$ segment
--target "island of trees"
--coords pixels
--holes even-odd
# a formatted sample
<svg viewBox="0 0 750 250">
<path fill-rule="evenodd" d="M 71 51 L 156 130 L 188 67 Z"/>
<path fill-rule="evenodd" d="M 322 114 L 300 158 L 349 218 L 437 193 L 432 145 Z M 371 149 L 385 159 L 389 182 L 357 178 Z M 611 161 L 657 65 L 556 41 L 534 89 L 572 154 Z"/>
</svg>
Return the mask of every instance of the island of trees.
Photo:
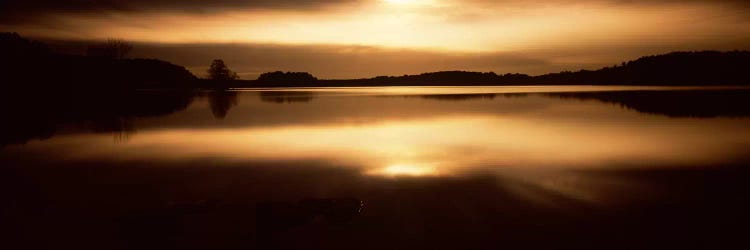
<svg viewBox="0 0 750 250">
<path fill-rule="evenodd" d="M 496 86 L 519 85 L 746 85 L 750 83 L 750 51 L 731 51 L 727 52 L 711 51 L 701 51 L 697 52 L 673 52 L 667 54 L 643 57 L 614 66 L 593 70 L 566 71 L 535 76 L 517 73 L 499 74 L 492 72 L 446 71 L 425 73 L 414 75 L 392 76 L 380 76 L 371 78 L 338 80 L 320 80 L 306 72 L 276 72 L 264 73 L 256 80 L 236 80 L 229 85 L 233 87 L 341 87 L 364 86 Z M 213 85 L 213 81 L 209 80 L 200 85 Z"/>
</svg>

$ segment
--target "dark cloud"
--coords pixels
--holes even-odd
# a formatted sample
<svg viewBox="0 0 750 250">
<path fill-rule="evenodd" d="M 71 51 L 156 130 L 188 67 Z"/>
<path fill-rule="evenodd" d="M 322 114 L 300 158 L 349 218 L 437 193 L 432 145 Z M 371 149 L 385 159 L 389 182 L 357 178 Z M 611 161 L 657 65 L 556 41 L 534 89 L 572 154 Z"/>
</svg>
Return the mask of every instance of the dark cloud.
<svg viewBox="0 0 750 250">
<path fill-rule="evenodd" d="M 3 14 L 32 15 L 37 13 L 58 12 L 118 11 L 134 11 L 167 10 L 199 12 L 207 12 L 238 9 L 294 9 L 298 10 L 317 9 L 328 6 L 364 2 L 373 2 L 379 0 L 1 0 L 0 5 L 0 10 Z M 653 5 L 669 3 L 697 3 L 750 5 L 750 1 L 744 0 L 455 0 L 455 2 L 466 4 L 489 4 L 496 5 L 523 4 L 527 5 L 552 4 L 599 3 L 630 4 L 640 4 Z"/>
<path fill-rule="evenodd" d="M 446 70 L 462 70 L 512 72 L 542 71 L 549 66 L 545 60 L 513 53 L 480 53 L 462 54 L 413 50 L 389 49 L 361 46 L 323 46 L 315 45 L 301 46 L 218 44 L 197 44 L 193 45 L 142 45 L 136 54 L 143 57 L 154 56 L 184 65 L 197 74 L 204 75 L 209 62 L 215 58 L 222 58 L 245 79 L 255 79 L 260 73 L 279 70 L 311 72 L 319 77 L 331 79 L 371 77 L 381 75 L 415 74 L 424 72 Z"/>
<path fill-rule="evenodd" d="M 511 4 L 522 3 L 535 5 L 538 4 L 560 4 L 593 3 L 602 3 L 606 4 L 610 3 L 615 4 L 645 4 L 652 5 L 678 3 L 700 3 L 723 4 L 744 4 L 742 5 L 750 4 L 750 1 L 744 0 L 465 0 L 465 2 L 472 3 L 499 4 Z"/>
<path fill-rule="evenodd" d="M 278 10 L 299 10 L 304 11 L 325 9 L 326 7 L 367 2 L 376 2 L 381 0 L 0 0 L 0 24 L 15 24 L 38 21 L 46 21 L 39 18 L 51 14 L 68 14 L 95 15 L 101 12 L 126 12 L 167 11 L 210 14 L 233 10 L 251 10 L 255 9 Z M 459 3 L 458 7 L 471 5 L 484 6 L 489 8 L 501 6 L 526 6 L 531 8 L 548 5 L 587 4 L 597 4 L 657 6 L 667 4 L 692 4 L 701 3 L 719 6 L 742 7 L 739 11 L 750 10 L 750 1 L 746 0 L 445 0 Z"/>
<path fill-rule="evenodd" d="M 94 12 L 107 11 L 131 12 L 150 11 L 179 11 L 201 13 L 207 13 L 243 9 L 273 9 L 306 10 L 318 9 L 334 5 L 360 2 L 365 0 L 236 0 L 1 0 L 0 5 L 0 22 L 19 22 L 32 20 L 40 15 L 56 13 L 72 13 L 89 14 Z"/>
<path fill-rule="evenodd" d="M 150 57 L 163 59 L 185 66 L 198 75 L 204 75 L 212 59 L 222 58 L 245 79 L 255 79 L 260 73 L 279 70 L 309 72 L 319 77 L 329 79 L 363 78 L 384 75 L 400 75 L 447 70 L 492 71 L 502 74 L 507 73 L 523 73 L 535 75 L 566 70 L 595 69 L 616 64 L 643 56 L 666 53 L 677 50 L 694 50 L 713 49 L 717 50 L 750 49 L 747 38 L 727 44 L 690 44 L 680 45 L 608 44 L 596 46 L 556 48 L 510 52 L 456 53 L 382 48 L 362 46 L 307 45 L 303 46 L 250 44 L 188 44 L 176 45 L 154 44 L 137 44 L 133 55 L 139 57 Z"/>
<path fill-rule="evenodd" d="M 666 44 L 605 44 L 594 46 L 559 47 L 511 52 L 459 53 L 383 48 L 363 46 L 328 45 L 282 45 L 260 44 L 176 44 L 136 43 L 132 57 L 155 58 L 169 61 L 184 66 L 197 75 L 204 76 L 212 59 L 222 59 L 244 79 L 255 79 L 261 73 L 279 70 L 284 71 L 300 71 L 309 72 L 321 78 L 332 79 L 361 78 L 383 75 L 400 75 L 447 70 L 492 71 L 500 74 L 509 73 L 523 73 L 535 75 L 566 70 L 594 69 L 636 59 L 641 56 L 659 54 L 680 50 L 703 50 L 708 49 L 719 50 L 750 49 L 749 38 L 724 43 L 710 44 L 686 44 L 682 45 Z M 52 47 L 64 53 L 84 53 L 87 42 L 45 41 Z"/>
<path fill-rule="evenodd" d="M 534 8 L 552 5 L 584 5 L 603 4 L 618 7 L 653 7 L 657 8 L 670 7 L 676 5 L 707 5 L 734 8 L 738 11 L 745 12 L 750 11 L 750 0 L 461 0 L 466 4 L 483 6 L 486 8 L 490 8 L 506 6 L 524 6 L 530 8 Z"/>
<path fill-rule="evenodd" d="M 221 9 L 246 8 L 294 9 L 303 9 L 316 8 L 327 5 L 357 2 L 361 0 L 328 0 L 324 1 L 314 0 L 208 0 L 102 0 L 68 0 L 64 1 L 56 0 L 3 0 L 0 4 L 4 9 L 19 10 L 53 10 L 70 11 L 103 10 L 119 10 L 123 11 L 134 10 L 166 9 L 181 10 L 190 10 L 207 11 Z"/>
<path fill-rule="evenodd" d="M 550 70 L 561 69 L 560 65 L 555 65 L 539 54 L 529 55 L 507 52 L 475 53 L 458 53 L 400 49 L 392 49 L 366 46 L 342 45 L 294 45 L 210 43 L 202 44 L 177 44 L 135 43 L 132 57 L 161 59 L 184 66 L 197 75 L 204 76 L 212 59 L 223 59 L 231 69 L 238 72 L 243 79 L 256 79 L 260 73 L 275 71 L 301 71 L 313 73 L 315 76 L 328 79 L 343 79 L 372 77 L 382 75 L 392 75 L 415 74 L 434 71 L 452 70 L 491 71 L 498 73 L 546 73 Z M 53 49 L 61 53 L 74 54 L 84 54 L 87 45 L 94 42 L 75 41 L 43 40 Z"/>
</svg>

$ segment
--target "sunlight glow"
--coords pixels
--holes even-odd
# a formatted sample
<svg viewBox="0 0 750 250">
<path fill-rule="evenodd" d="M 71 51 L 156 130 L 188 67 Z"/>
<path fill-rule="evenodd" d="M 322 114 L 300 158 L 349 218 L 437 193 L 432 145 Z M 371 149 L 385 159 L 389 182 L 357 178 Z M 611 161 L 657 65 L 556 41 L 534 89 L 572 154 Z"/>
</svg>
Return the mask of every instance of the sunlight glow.
<svg viewBox="0 0 750 250">
<path fill-rule="evenodd" d="M 411 176 L 415 177 L 426 176 L 434 176 L 439 174 L 436 168 L 428 166 L 422 166 L 407 164 L 395 164 L 381 169 L 377 169 L 368 173 L 374 175 L 379 175 L 391 177 L 404 176 Z"/>
<path fill-rule="evenodd" d="M 479 172 L 515 169 L 558 170 L 611 167 L 612 162 L 630 163 L 635 159 L 647 159 L 662 166 L 681 166 L 685 164 L 712 164 L 737 158 L 746 153 L 733 146 L 747 143 L 750 133 L 747 129 L 749 121 L 678 119 L 656 116 L 641 117 L 631 110 L 619 109 L 593 102 L 572 102 L 558 103 L 546 97 L 532 95 L 521 98 L 496 98 L 491 102 L 482 99 L 475 102 L 430 101 L 420 98 L 384 98 L 380 94 L 370 98 L 352 99 L 348 97 L 323 98 L 304 104 L 309 106 L 284 105 L 258 100 L 256 95 L 249 95 L 232 111 L 235 127 L 198 125 L 195 129 L 175 126 L 173 122 L 200 119 L 212 119 L 202 99 L 177 116 L 165 118 L 165 127 L 156 127 L 147 119 L 135 121 L 140 129 L 123 143 L 113 144 L 111 134 L 80 134 L 60 135 L 51 140 L 31 141 L 21 146 L 10 147 L 3 150 L 44 150 L 55 149 L 53 157 L 61 157 L 67 160 L 114 159 L 122 160 L 179 162 L 200 159 L 224 158 L 242 161 L 275 162 L 283 161 L 326 162 L 365 175 L 394 178 L 460 176 Z M 545 182 L 538 185 L 561 190 L 567 187 L 558 182 Z M 622 126 L 635 119 L 646 126 Z M 588 194 L 571 192 L 578 199 L 588 199 Z M 441 88 L 430 88 L 430 92 L 446 91 Z M 589 123 L 591 119 L 611 122 Z M 406 87 L 403 92 L 416 91 Z M 587 114 L 585 117 L 567 114 Z M 236 116 L 249 113 L 253 116 Z"/>
<path fill-rule="evenodd" d="M 433 1 L 427 0 L 382 0 L 385 2 L 389 4 L 398 5 L 416 5 L 429 4 Z"/>
<path fill-rule="evenodd" d="M 669 7 L 632 5 L 615 8 L 606 4 L 525 4 L 520 2 L 473 4 L 447 0 L 383 0 L 356 4 L 343 4 L 315 10 L 303 11 L 256 9 L 240 9 L 206 14 L 190 12 L 147 11 L 122 13 L 114 11 L 83 15 L 72 13 L 50 14 L 49 20 L 65 24 L 63 28 L 32 23 L 11 27 L 0 25 L 0 29 L 19 31 L 26 35 L 64 39 L 102 39 L 117 37 L 140 42 L 179 43 L 250 43 L 288 45 L 359 45 L 383 48 L 399 48 L 458 53 L 552 50 L 568 49 L 574 51 L 596 45 L 607 47 L 627 45 L 636 41 L 653 45 L 688 44 L 697 45 L 715 43 L 718 36 L 729 42 L 748 38 L 750 28 L 733 10 L 722 6 L 697 3 Z M 693 20 L 707 20 L 695 24 Z"/>
</svg>

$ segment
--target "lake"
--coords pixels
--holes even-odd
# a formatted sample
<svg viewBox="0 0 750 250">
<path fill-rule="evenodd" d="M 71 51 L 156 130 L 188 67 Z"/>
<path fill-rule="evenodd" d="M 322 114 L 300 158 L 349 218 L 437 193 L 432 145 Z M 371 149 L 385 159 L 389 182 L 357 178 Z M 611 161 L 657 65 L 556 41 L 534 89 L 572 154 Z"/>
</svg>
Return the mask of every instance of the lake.
<svg viewBox="0 0 750 250">
<path fill-rule="evenodd" d="M 4 226 L 12 230 L 10 242 L 30 248 L 179 248 L 386 249 L 431 248 L 457 249 L 496 248 L 721 248 L 744 243 L 750 200 L 750 156 L 750 89 L 730 87 L 532 86 L 524 87 L 418 87 L 250 89 L 186 92 L 148 90 L 124 95 L 45 96 L 32 104 L 5 106 L 1 154 Z"/>
</svg>

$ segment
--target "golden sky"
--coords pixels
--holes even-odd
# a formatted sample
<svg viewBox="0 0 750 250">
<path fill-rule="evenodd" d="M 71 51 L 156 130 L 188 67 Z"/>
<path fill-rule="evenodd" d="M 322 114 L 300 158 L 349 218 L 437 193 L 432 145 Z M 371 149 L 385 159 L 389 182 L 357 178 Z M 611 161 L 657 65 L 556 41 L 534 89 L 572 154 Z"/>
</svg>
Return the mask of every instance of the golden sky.
<svg viewBox="0 0 750 250">
<path fill-rule="evenodd" d="M 682 1 L 564 0 L 542 1 L 498 0 L 345 0 L 323 1 L 295 0 L 278 1 L 264 0 L 249 1 L 233 0 L 202 1 L 198 0 L 178 1 L 172 0 L 94 1 L 75 0 L 65 4 L 50 0 L 8 1 L 3 6 L 0 29 L 38 38 L 70 40 L 93 40 L 117 37 L 143 44 L 179 47 L 188 44 L 206 48 L 243 45 L 259 49 L 272 47 L 281 52 L 260 59 L 291 60 L 313 50 L 336 54 L 336 59 L 349 66 L 348 61 L 399 54 L 409 57 L 427 58 L 433 64 L 402 58 L 391 63 L 402 67 L 378 67 L 382 62 L 366 63 L 355 68 L 336 71 L 323 69 L 312 64 L 301 66 L 294 63 L 281 64 L 279 70 L 311 71 L 317 75 L 330 78 L 367 77 L 382 74 L 418 73 L 422 71 L 456 69 L 539 74 L 545 72 L 597 67 L 614 64 L 649 54 L 681 50 L 725 50 L 750 48 L 750 5 L 741 1 L 719 1 L 697 0 Z M 236 66 L 240 74 L 250 77 L 268 69 L 258 65 L 252 66 L 248 58 L 228 61 Z M 184 60 L 174 62 L 190 68 L 200 68 L 209 63 L 195 63 Z M 141 52 L 141 56 L 173 59 L 175 55 L 149 54 Z M 305 52 L 297 55 L 285 52 L 296 49 Z M 525 61 L 538 62 L 534 66 Z"/>
</svg>

